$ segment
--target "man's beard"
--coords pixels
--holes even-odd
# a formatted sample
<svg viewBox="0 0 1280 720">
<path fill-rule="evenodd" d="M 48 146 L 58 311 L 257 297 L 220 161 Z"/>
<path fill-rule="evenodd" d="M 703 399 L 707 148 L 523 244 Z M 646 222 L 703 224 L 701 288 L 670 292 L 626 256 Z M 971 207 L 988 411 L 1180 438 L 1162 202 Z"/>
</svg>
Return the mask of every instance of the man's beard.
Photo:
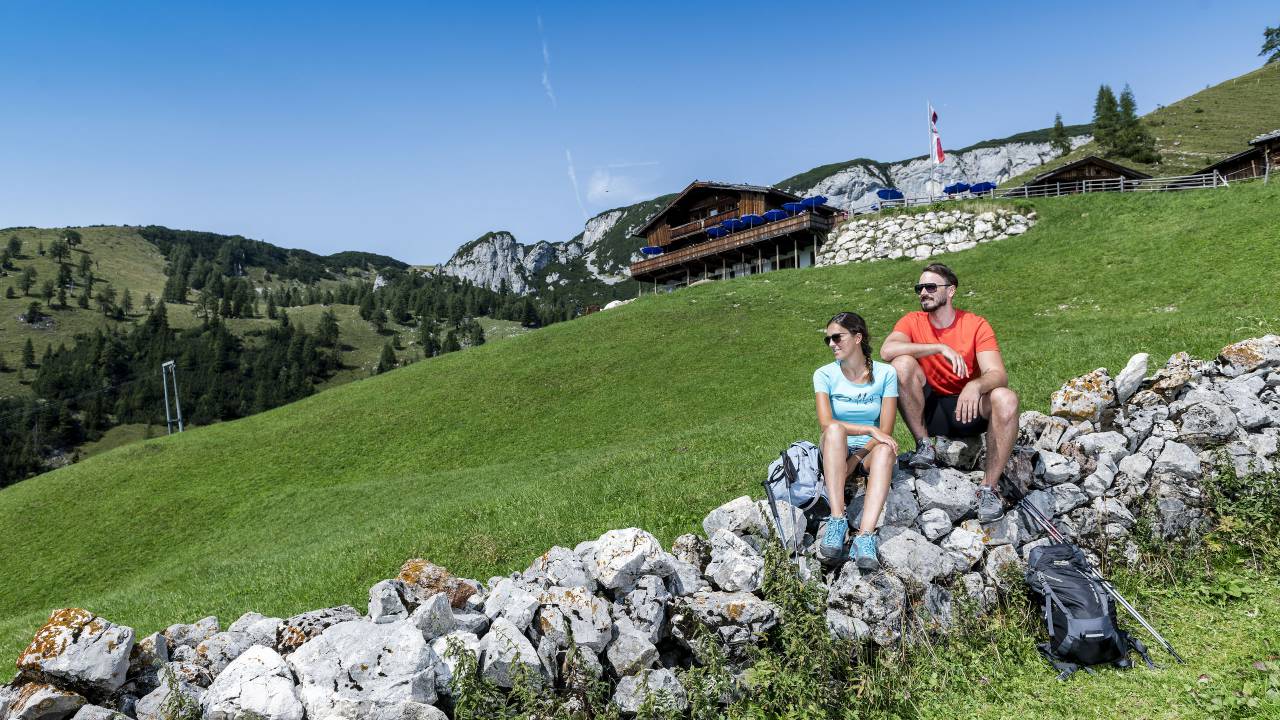
<svg viewBox="0 0 1280 720">
<path fill-rule="evenodd" d="M 933 298 L 929 298 L 920 300 L 920 305 L 923 311 L 929 312 L 942 306 L 943 303 Z"/>
</svg>

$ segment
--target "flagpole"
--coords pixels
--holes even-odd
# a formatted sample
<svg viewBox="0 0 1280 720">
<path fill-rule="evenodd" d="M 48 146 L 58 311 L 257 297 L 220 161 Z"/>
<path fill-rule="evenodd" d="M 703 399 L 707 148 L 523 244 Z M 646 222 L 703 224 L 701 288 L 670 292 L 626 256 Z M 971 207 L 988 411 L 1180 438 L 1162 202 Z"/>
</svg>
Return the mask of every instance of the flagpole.
<svg viewBox="0 0 1280 720">
<path fill-rule="evenodd" d="M 930 161 L 931 168 L 928 192 L 931 201 L 932 200 L 936 183 L 937 165 L 936 156 L 934 150 L 934 129 L 933 112 L 931 101 L 927 99 L 927 113 L 928 124 L 929 146 L 928 156 Z"/>
</svg>

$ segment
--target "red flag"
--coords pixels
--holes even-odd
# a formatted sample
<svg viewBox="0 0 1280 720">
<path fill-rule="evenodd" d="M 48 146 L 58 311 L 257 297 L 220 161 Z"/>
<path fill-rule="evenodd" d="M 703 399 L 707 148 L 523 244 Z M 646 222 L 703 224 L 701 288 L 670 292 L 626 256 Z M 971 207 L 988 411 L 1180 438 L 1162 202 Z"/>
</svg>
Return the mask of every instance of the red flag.
<svg viewBox="0 0 1280 720">
<path fill-rule="evenodd" d="M 945 155 L 939 135 L 937 131 L 936 124 L 938 116 L 930 102 L 929 106 L 930 122 L 931 148 L 930 153 L 931 158 L 935 164 L 942 164 L 945 160 Z"/>
</svg>

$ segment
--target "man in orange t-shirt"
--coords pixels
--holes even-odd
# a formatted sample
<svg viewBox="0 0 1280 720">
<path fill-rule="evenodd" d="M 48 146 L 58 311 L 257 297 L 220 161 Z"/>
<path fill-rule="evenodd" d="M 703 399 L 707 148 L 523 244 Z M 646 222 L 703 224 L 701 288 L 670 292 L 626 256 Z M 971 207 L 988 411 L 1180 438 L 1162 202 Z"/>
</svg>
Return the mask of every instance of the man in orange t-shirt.
<svg viewBox="0 0 1280 720">
<path fill-rule="evenodd" d="M 993 330 L 985 318 L 956 308 L 951 304 L 959 283 L 955 273 L 945 265 L 934 263 L 924 269 L 915 288 L 922 309 L 902 317 L 882 345 L 881 356 L 897 370 L 901 414 L 917 442 L 908 462 L 914 467 L 932 467 L 937 461 L 929 436 L 966 437 L 987 433 L 987 453 L 984 479 L 978 490 L 978 515 L 981 522 L 997 520 L 1003 513 L 1003 505 L 996 488 L 1018 433 L 1018 397 L 1008 386 L 1008 378 Z"/>
</svg>

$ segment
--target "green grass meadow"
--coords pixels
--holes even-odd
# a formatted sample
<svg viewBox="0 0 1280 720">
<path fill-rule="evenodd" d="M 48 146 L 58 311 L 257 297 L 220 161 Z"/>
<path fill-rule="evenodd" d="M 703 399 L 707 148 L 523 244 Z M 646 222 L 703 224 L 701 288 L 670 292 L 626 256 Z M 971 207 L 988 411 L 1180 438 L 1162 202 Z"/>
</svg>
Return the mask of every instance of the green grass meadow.
<svg viewBox="0 0 1280 720">
<path fill-rule="evenodd" d="M 146 633 L 213 613 L 226 624 L 248 610 L 281 616 L 342 603 L 365 607 L 369 585 L 394 574 L 405 558 L 422 556 L 479 580 L 520 569 L 552 545 L 572 546 L 614 527 L 643 526 L 665 543 L 696 528 L 707 511 L 737 495 L 757 492 L 765 466 L 790 440 L 817 435 L 810 374 L 831 357 L 820 341 L 824 322 L 839 310 L 865 315 L 877 345 L 901 314 L 918 307 L 910 289 L 923 263 L 889 261 L 779 272 L 684 289 L 341 386 L 261 415 L 123 446 L 0 491 L 0 658 L 14 658 L 54 607 L 82 606 Z M 1064 380 L 1102 366 L 1118 370 L 1134 352 L 1150 352 L 1155 365 L 1179 350 L 1210 358 L 1227 342 L 1280 330 L 1280 186 L 1254 185 L 1184 193 L 1075 196 L 1034 201 L 1040 223 L 1026 234 L 943 257 L 960 276 L 959 305 L 987 316 L 998 334 L 1012 381 L 1026 408 L 1047 410 L 1049 396 Z M 1032 637 L 974 652 L 962 678 L 940 661 L 937 693 L 916 698 L 921 716 L 1001 718 L 1014 716 L 1167 718 L 1195 716 L 1200 674 L 1232 682 L 1255 661 L 1280 653 L 1277 579 L 1258 576 L 1263 591 L 1244 603 L 1221 606 L 1172 584 L 1123 586 L 1191 661 L 1185 667 L 1087 676 L 1059 685 L 1034 654 Z"/>
</svg>

